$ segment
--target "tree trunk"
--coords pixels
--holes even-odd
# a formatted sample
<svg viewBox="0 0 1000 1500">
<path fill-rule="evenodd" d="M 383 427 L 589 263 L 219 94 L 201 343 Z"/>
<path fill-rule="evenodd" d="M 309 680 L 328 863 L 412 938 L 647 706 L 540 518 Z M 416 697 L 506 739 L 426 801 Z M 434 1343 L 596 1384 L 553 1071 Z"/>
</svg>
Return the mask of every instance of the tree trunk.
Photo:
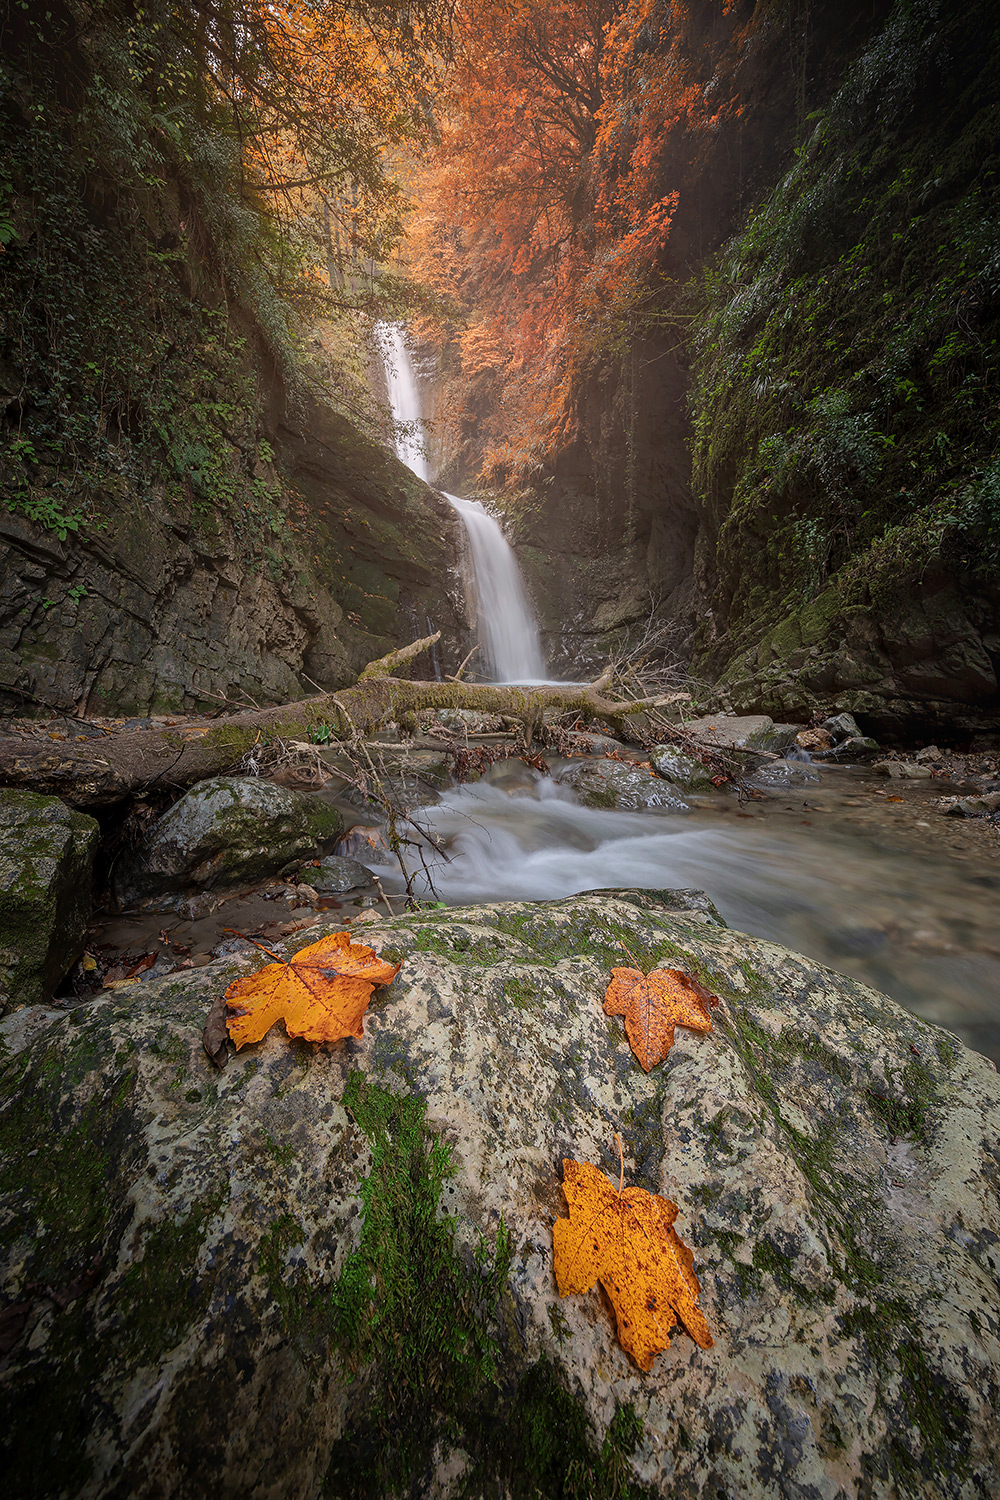
<svg viewBox="0 0 1000 1500">
<path fill-rule="evenodd" d="M 40 741 L 22 737 L 0 738 L 0 784 L 59 795 L 72 805 L 86 809 L 159 790 L 180 790 L 204 778 L 234 770 L 255 746 L 281 739 L 308 740 L 316 738 L 350 740 L 372 734 L 389 720 L 406 725 L 424 709 L 463 708 L 519 719 L 527 737 L 540 726 L 545 710 L 552 709 L 607 721 L 622 735 L 629 715 L 665 701 L 616 702 L 602 697 L 605 679 L 583 687 L 480 685 L 451 682 L 406 681 L 375 673 L 369 666 L 355 687 L 272 708 L 244 712 L 216 722 L 118 733 L 80 743 Z"/>
</svg>

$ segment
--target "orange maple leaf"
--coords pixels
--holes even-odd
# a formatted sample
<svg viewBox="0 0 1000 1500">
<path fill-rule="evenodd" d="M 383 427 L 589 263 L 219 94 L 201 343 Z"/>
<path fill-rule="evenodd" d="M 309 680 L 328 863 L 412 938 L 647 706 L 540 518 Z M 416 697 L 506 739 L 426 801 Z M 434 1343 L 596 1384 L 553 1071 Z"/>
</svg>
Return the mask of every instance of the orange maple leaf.
<svg viewBox="0 0 1000 1500">
<path fill-rule="evenodd" d="M 563 1184 L 571 1217 L 556 1219 L 553 1229 L 555 1275 L 560 1296 L 590 1291 L 599 1279 L 614 1307 L 620 1344 L 642 1370 L 650 1369 L 655 1354 L 668 1347 L 673 1326 L 681 1323 L 699 1346 L 708 1349 L 714 1341 L 697 1301 L 700 1289 L 693 1265 L 693 1256 L 672 1227 L 678 1211 L 674 1202 L 634 1186 L 624 1188 L 623 1171 L 619 1191 L 594 1165 L 565 1159 Z"/>
<path fill-rule="evenodd" d="M 632 1050 L 646 1072 L 665 1058 L 673 1043 L 675 1025 L 681 1025 L 704 1033 L 713 1030 L 708 1007 L 719 1002 L 694 979 L 677 969 L 655 969 L 645 976 L 639 968 L 615 968 L 604 998 L 604 1010 L 607 1015 L 624 1015 L 626 1033 Z"/>
<path fill-rule="evenodd" d="M 352 943 L 349 932 L 334 933 L 298 951 L 289 961 L 278 961 L 230 984 L 225 992 L 228 1031 L 238 1050 L 243 1044 L 260 1040 L 277 1020 L 283 1017 L 288 1035 L 312 1041 L 333 1041 L 346 1036 L 363 1037 L 362 1019 L 375 985 L 391 983 L 401 966 L 381 961 L 371 947 Z"/>
</svg>

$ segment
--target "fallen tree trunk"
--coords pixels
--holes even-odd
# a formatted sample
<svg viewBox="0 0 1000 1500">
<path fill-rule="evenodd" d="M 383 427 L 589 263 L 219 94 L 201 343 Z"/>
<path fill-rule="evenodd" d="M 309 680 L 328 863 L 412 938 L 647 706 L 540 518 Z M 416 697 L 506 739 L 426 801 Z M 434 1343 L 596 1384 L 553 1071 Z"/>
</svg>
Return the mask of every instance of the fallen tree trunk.
<svg viewBox="0 0 1000 1500">
<path fill-rule="evenodd" d="M 407 726 L 421 710 L 445 708 L 467 709 L 514 718 L 523 725 L 527 739 L 538 729 L 548 708 L 608 722 L 622 735 L 630 715 L 671 700 L 660 698 L 628 702 L 605 698 L 610 670 L 592 684 L 577 687 L 553 685 L 531 687 L 401 680 L 384 673 L 434 642 L 436 635 L 368 665 L 354 687 L 276 707 L 248 711 L 211 723 L 124 732 L 85 742 L 42 742 L 14 735 L 0 739 L 0 785 L 54 794 L 79 808 L 96 807 L 157 791 L 180 790 L 204 778 L 234 770 L 259 747 L 281 740 L 358 740 L 392 721 Z"/>
</svg>

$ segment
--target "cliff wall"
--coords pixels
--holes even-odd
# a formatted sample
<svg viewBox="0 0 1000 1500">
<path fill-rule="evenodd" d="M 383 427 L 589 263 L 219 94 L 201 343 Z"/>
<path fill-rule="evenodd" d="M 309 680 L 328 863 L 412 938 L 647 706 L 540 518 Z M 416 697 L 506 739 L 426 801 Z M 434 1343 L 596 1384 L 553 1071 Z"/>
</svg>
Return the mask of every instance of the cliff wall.
<svg viewBox="0 0 1000 1500">
<path fill-rule="evenodd" d="M 890 6 L 743 6 L 755 29 L 707 27 L 691 55 L 708 89 L 736 100 L 706 144 L 677 139 L 673 161 L 680 198 L 662 268 L 666 286 L 647 330 L 638 328 L 628 353 L 595 369 L 578 390 L 571 434 L 515 509 L 524 555 L 561 660 L 581 662 L 642 638 L 659 637 L 667 655 L 687 654 L 697 676 L 735 708 L 800 719 L 819 709 L 850 708 L 875 733 L 973 736 L 996 731 L 1000 658 L 997 442 L 997 147 L 1000 125 L 993 81 L 1000 45 L 994 7 L 916 2 Z"/>
</svg>

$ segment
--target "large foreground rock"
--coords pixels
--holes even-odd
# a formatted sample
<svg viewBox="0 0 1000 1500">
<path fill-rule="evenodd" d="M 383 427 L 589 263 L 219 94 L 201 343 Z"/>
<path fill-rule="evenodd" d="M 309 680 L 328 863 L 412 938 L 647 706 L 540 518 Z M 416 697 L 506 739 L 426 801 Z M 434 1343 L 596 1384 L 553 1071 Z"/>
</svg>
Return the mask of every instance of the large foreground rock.
<svg viewBox="0 0 1000 1500">
<path fill-rule="evenodd" d="M 21 1333 L 0 1373 L 0 1430 L 9 1492 L 24 1497 L 417 1495 L 755 1497 L 819 1500 L 986 1497 L 997 1494 L 1000 1081 L 989 1063 L 879 994 L 785 950 L 712 925 L 710 912 L 672 913 L 652 895 L 624 894 L 422 913 L 364 926 L 376 949 L 403 960 L 398 980 L 374 998 L 360 1043 L 290 1044 L 279 1027 L 216 1074 L 200 1047 L 204 1010 L 228 981 L 257 962 L 236 957 L 65 1013 L 34 1008 L 3 1021 L 6 1160 L 0 1180 L 8 1334 Z M 562 1159 L 596 1162 L 618 1182 L 614 1132 L 623 1134 L 627 1178 L 679 1203 L 678 1233 L 693 1249 L 714 1346 L 702 1352 L 681 1329 L 644 1375 L 622 1353 L 603 1293 L 558 1298 L 552 1272 L 552 1220 L 563 1212 Z M 722 998 L 711 1035 L 681 1032 L 665 1064 L 644 1075 L 600 1000 L 624 944 L 638 962 L 685 966 Z"/>
<path fill-rule="evenodd" d="M 60 799 L 17 790 L 0 790 L 0 1016 L 9 1008 L 47 1000 L 81 952 L 92 907 L 92 870 L 100 831 L 95 819 L 67 807 Z"/>
<path fill-rule="evenodd" d="M 157 908 L 158 899 L 198 889 L 239 885 L 263 878 L 333 842 L 343 829 L 343 818 L 333 806 L 256 777 L 219 777 L 202 781 L 175 803 L 155 825 L 147 837 L 116 865 L 114 880 L 115 896 L 120 907 L 144 904 Z"/>
</svg>

